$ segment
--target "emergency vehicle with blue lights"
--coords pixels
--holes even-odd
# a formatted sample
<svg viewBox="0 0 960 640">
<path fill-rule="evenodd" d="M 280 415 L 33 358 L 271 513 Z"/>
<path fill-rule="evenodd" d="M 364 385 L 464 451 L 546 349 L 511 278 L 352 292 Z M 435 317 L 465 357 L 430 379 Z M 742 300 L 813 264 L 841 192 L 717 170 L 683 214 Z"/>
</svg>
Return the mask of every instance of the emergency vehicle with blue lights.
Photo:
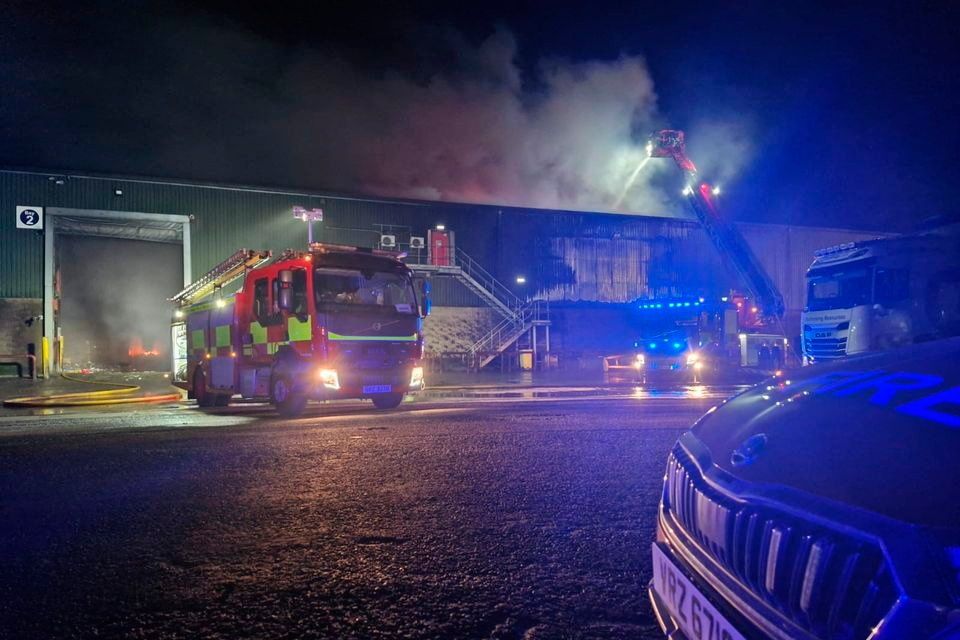
<svg viewBox="0 0 960 640">
<path fill-rule="evenodd" d="M 651 312 L 642 323 L 645 328 L 632 353 L 604 357 L 603 365 L 605 372 L 629 373 L 633 368 L 635 377 L 643 379 L 668 372 L 688 377 L 691 382 L 699 381 L 706 372 L 720 370 L 730 359 L 727 354 L 732 349 L 747 352 L 747 345 L 738 345 L 748 337 L 748 331 L 786 346 L 781 322 L 785 307 L 783 296 L 745 239 L 733 223 L 720 215 L 716 201 L 720 189 L 701 180 L 696 166 L 686 153 L 684 132 L 679 130 L 660 130 L 651 136 L 646 147 L 648 158 L 668 158 L 673 160 L 682 173 L 686 184 L 682 191 L 692 212 L 726 264 L 734 270 L 748 295 L 729 293 L 721 298 L 723 305 L 718 305 L 712 300 L 705 306 L 706 298 L 660 300 L 655 298 L 637 302 L 641 310 Z M 743 364 L 754 364 L 749 357 L 740 356 Z M 670 337 L 661 345 L 664 336 Z"/>
<path fill-rule="evenodd" d="M 429 291 L 425 282 L 417 290 L 411 271 L 401 260 L 403 254 L 363 248 L 314 243 L 305 251 L 288 250 L 272 263 L 270 252 L 240 250 L 175 297 L 186 345 L 183 379 L 190 396 L 201 406 L 223 406 L 236 394 L 248 399 L 270 400 L 284 416 L 300 415 L 309 400 L 368 398 L 381 410 L 398 406 L 406 395 L 424 388 L 422 319 L 430 312 Z M 222 294 L 225 285 L 242 276 L 244 284 L 232 295 Z"/>
<path fill-rule="evenodd" d="M 887 349 L 932 339 L 960 334 L 960 224 L 917 234 L 838 245 L 818 251 L 807 273 L 807 301 L 801 317 L 803 354 L 806 364 L 866 352 Z"/>
<path fill-rule="evenodd" d="M 653 552 L 653 575 L 647 590 L 662 630 L 673 640 L 808 639 L 876 640 L 960 639 L 960 428 L 960 338 L 949 338 L 795 370 L 797 375 L 779 376 L 715 407 L 678 439 L 667 460 Z"/>
</svg>

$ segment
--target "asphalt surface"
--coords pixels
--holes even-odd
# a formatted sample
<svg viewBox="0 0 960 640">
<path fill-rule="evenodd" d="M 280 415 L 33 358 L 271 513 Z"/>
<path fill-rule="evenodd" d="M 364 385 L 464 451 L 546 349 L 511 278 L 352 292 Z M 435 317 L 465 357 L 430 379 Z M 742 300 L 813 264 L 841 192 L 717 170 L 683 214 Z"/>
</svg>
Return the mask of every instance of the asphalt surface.
<svg viewBox="0 0 960 640">
<path fill-rule="evenodd" d="M 206 413 L 189 405 L 131 410 L 22 413 L 0 419 L 0 638 L 655 638 L 660 637 L 646 598 L 656 508 L 666 454 L 678 434 L 731 390 L 698 389 L 628 395 L 529 393 L 527 397 L 440 398 L 407 404 L 393 413 L 377 413 L 358 402 L 317 407 L 300 420 L 278 420 L 266 406 L 250 405 Z"/>
</svg>

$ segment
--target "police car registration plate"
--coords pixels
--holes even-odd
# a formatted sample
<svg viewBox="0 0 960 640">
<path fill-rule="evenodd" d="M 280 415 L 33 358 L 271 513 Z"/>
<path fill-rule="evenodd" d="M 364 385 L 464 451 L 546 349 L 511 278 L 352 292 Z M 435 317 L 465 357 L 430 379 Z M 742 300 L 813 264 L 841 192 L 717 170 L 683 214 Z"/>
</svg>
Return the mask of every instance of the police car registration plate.
<svg viewBox="0 0 960 640">
<path fill-rule="evenodd" d="M 363 393 L 367 394 L 376 393 L 389 393 L 392 389 L 391 385 L 364 385 L 363 388 Z"/>
<path fill-rule="evenodd" d="M 663 552 L 655 542 L 652 547 L 654 571 L 653 587 L 673 618 L 687 637 L 693 640 L 744 640 L 744 638 L 698 590 Z"/>
</svg>

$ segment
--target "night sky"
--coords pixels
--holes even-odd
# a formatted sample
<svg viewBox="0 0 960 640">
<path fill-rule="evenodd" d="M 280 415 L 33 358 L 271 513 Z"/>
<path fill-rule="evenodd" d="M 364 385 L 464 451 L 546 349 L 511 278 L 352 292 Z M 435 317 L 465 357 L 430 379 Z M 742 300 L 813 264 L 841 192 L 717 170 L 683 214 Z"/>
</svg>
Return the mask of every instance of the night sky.
<svg viewBox="0 0 960 640">
<path fill-rule="evenodd" d="M 622 2 L 561 7 L 559 3 L 375 3 L 347 5 L 221 2 L 60 4 L 16 1 L 5 3 L 0 38 L 0 166 L 127 174 L 383 195 L 610 211 L 650 129 L 666 126 L 688 130 L 691 155 L 706 178 L 722 183 L 724 211 L 739 220 L 906 230 L 935 215 L 960 222 L 957 164 L 960 159 L 960 47 L 957 43 L 960 5 L 953 3 Z M 619 211 L 668 215 L 682 213 L 674 176 L 661 166 L 643 174 Z"/>
</svg>

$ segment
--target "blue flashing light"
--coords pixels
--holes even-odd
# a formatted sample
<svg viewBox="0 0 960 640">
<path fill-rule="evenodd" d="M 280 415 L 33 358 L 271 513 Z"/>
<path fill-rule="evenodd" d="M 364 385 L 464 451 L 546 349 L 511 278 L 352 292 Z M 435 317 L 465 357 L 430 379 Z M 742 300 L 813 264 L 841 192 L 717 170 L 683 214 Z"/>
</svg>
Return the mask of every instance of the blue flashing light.
<svg viewBox="0 0 960 640">
<path fill-rule="evenodd" d="M 691 305 L 691 303 L 689 302 L 684 302 L 683 305 L 685 307 L 690 307 Z"/>
<path fill-rule="evenodd" d="M 648 344 L 648 348 L 652 349 L 656 349 L 657 348 L 657 344 L 656 342 L 652 342 Z"/>
<path fill-rule="evenodd" d="M 674 308 L 675 304 L 671 302 L 672 303 L 668 303 L 668 307 L 670 308 Z"/>
<path fill-rule="evenodd" d="M 701 303 L 700 302 L 696 302 L 695 301 L 694 306 L 700 306 Z"/>
<path fill-rule="evenodd" d="M 662 303 L 657 303 L 656 306 L 657 309 L 662 308 Z"/>
<path fill-rule="evenodd" d="M 678 342 L 674 342 L 672 346 L 673 346 L 674 349 L 680 349 L 682 346 L 682 344 Z"/>
</svg>

